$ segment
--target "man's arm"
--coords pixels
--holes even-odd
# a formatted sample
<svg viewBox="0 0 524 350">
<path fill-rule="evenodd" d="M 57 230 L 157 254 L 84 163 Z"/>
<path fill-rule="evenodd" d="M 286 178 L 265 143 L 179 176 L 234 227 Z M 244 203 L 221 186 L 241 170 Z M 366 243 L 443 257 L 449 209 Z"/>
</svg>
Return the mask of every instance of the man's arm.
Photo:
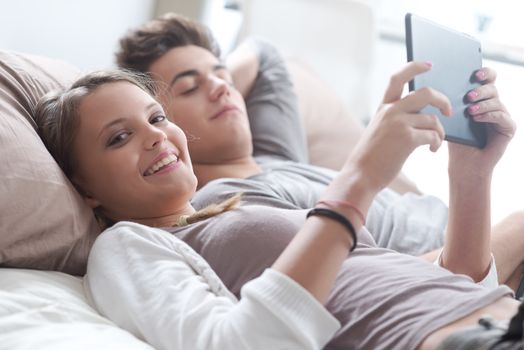
<svg viewBox="0 0 524 350">
<path fill-rule="evenodd" d="M 234 84 L 236 88 L 242 95 L 246 99 L 252 88 L 257 77 L 259 66 L 259 60 L 256 52 L 249 43 L 245 42 L 240 45 L 232 52 L 228 56 L 226 60 L 226 64 L 232 75 Z"/>
<path fill-rule="evenodd" d="M 235 85 L 245 98 L 250 125 L 253 136 L 254 157 L 268 157 L 305 163 L 308 161 L 308 155 L 305 134 L 301 116 L 299 112 L 297 97 L 294 92 L 291 78 L 284 61 L 277 49 L 267 42 L 255 39 L 250 39 L 238 47 L 225 62 L 232 72 Z"/>
</svg>

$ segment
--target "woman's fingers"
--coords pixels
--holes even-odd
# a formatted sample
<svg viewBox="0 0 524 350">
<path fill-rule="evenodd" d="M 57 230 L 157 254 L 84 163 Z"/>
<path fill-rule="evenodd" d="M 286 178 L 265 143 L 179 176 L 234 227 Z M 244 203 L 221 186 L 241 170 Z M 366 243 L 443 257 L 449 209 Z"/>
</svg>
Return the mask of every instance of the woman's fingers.
<svg viewBox="0 0 524 350">
<path fill-rule="evenodd" d="M 452 116 L 452 109 L 451 104 L 448 98 L 443 94 L 435 90 L 428 87 L 424 87 L 417 90 L 413 92 L 396 103 L 394 107 L 410 113 L 416 113 L 425 107 L 431 105 L 435 107 L 441 111 L 441 113 L 447 116 Z"/>
<path fill-rule="evenodd" d="M 483 101 L 472 105 L 468 107 L 468 112 L 475 121 L 492 124 L 494 128 L 498 133 L 510 138 L 514 136 L 516 129 L 516 124 L 498 98 Z"/>
<path fill-rule="evenodd" d="M 472 103 L 467 109 L 470 116 L 477 122 L 491 123 L 496 132 L 507 137 L 512 138 L 516 130 L 516 124 L 511 118 L 507 110 L 500 100 L 497 88 L 493 83 L 496 79 L 496 71 L 485 67 L 475 73 L 477 79 L 481 82 L 485 84 L 470 91 L 467 95 L 468 101 Z"/>
<path fill-rule="evenodd" d="M 487 67 L 483 67 L 475 72 L 474 74 L 476 81 L 481 82 L 479 83 L 486 84 L 493 83 L 496 81 L 497 75 L 496 71 L 492 69 Z"/>
<path fill-rule="evenodd" d="M 413 134 L 415 144 L 419 145 L 423 145 L 428 144 L 431 151 L 435 152 L 439 149 L 442 144 L 444 137 L 440 132 L 436 130 L 426 129 L 416 129 Z"/>
<path fill-rule="evenodd" d="M 403 115 L 403 117 L 406 123 L 410 128 L 410 137 L 415 147 L 427 144 L 429 145 L 431 151 L 437 151 L 445 137 L 445 132 L 443 127 L 436 115 L 416 113 Z"/>
<path fill-rule="evenodd" d="M 467 98 L 468 102 L 475 102 L 493 98 L 498 98 L 498 91 L 494 84 L 487 84 L 476 88 L 472 90 L 467 93 Z"/>
<path fill-rule="evenodd" d="M 391 76 L 388 86 L 386 89 L 383 100 L 383 103 L 393 103 L 397 101 L 402 97 L 402 93 L 405 85 L 417 75 L 429 71 L 431 68 L 431 63 L 427 62 L 410 62 L 399 71 Z"/>
</svg>

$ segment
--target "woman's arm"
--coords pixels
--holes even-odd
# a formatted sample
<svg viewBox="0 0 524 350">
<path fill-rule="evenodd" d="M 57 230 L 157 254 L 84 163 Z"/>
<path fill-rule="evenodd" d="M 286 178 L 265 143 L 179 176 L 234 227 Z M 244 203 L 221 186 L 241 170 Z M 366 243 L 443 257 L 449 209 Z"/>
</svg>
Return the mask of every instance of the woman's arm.
<svg viewBox="0 0 524 350">
<path fill-rule="evenodd" d="M 488 135 L 488 144 L 482 149 L 453 143 L 449 143 L 449 173 L 450 181 L 449 218 L 447 236 L 442 255 L 442 265 L 453 272 L 467 274 L 477 281 L 482 280 L 489 270 L 491 262 L 491 255 L 490 192 L 493 169 L 503 154 L 516 129 L 515 124 L 504 106 L 499 99 L 497 90 L 494 85 L 496 75 L 494 71 L 484 67 L 476 73 L 477 80 L 485 84 L 469 92 L 467 96 L 471 104 L 468 108 L 468 112 L 475 121 L 487 123 Z"/>
<path fill-rule="evenodd" d="M 184 243 L 165 231 L 133 223 L 122 222 L 100 234 L 90 254 L 87 274 L 84 279 L 86 289 L 100 312 L 121 327 L 160 350 L 171 349 L 218 350 L 235 348 L 258 350 L 276 349 L 317 350 L 325 345 L 339 327 L 339 323 L 306 291 L 285 275 L 269 269 L 260 277 L 246 284 L 241 291 L 242 298 L 239 303 L 228 291 L 206 262 Z"/>
<path fill-rule="evenodd" d="M 363 224 L 360 214 L 365 215 L 376 193 L 388 185 L 397 175 L 408 156 L 418 146 L 428 144 L 434 152 L 443 142 L 444 132 L 436 116 L 420 114 L 419 110 L 428 105 L 432 105 L 440 109 L 444 114 L 449 115 L 451 111 L 449 100 L 441 94 L 430 89 L 421 89 L 401 99 L 403 86 L 416 75 L 426 71 L 431 68 L 422 62 L 412 62 L 392 78 L 385 95 L 383 105 L 351 154 L 338 175 L 326 190 L 323 199 L 351 202 L 358 210 L 339 205 L 327 206 L 346 216 L 358 232 Z M 311 217 L 305 224 L 290 244 L 277 260 L 273 267 L 289 276 L 307 289 L 320 301 L 326 301 L 340 266 L 347 256 L 349 248 L 353 243 L 345 227 L 332 219 L 323 217 Z"/>
</svg>

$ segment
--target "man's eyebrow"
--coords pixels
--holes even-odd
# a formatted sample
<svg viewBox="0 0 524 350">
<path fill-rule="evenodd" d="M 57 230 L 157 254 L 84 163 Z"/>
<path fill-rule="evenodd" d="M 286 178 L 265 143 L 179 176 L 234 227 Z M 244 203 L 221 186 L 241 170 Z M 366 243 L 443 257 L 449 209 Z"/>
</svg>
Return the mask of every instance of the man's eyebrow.
<svg viewBox="0 0 524 350">
<path fill-rule="evenodd" d="M 191 69 L 179 73 L 172 79 L 168 87 L 172 87 L 176 82 L 178 80 L 184 77 L 189 76 L 197 76 L 199 75 L 199 71 L 195 69 Z M 213 66 L 213 71 L 222 70 L 226 69 L 227 71 L 227 67 L 223 64 L 221 63 Z"/>
<path fill-rule="evenodd" d="M 124 122 L 127 119 L 124 117 L 120 117 L 103 126 L 99 133 L 97 137 L 98 140 L 100 137 L 104 132 L 104 131 L 108 129 L 114 125 Z M 147 111 L 151 110 L 155 107 L 159 105 L 158 104 L 157 102 L 152 102 L 146 106 L 144 110 Z"/>
<path fill-rule="evenodd" d="M 196 76 L 200 73 L 197 70 L 193 69 L 189 70 L 187 70 L 179 73 L 173 78 L 169 85 L 169 87 L 172 87 L 176 82 L 178 80 L 184 77 L 189 76 Z"/>
<path fill-rule="evenodd" d="M 227 70 L 227 66 L 226 68 L 225 64 L 220 63 L 220 64 L 215 65 L 213 68 L 214 71 L 220 70 L 224 69 Z"/>
</svg>

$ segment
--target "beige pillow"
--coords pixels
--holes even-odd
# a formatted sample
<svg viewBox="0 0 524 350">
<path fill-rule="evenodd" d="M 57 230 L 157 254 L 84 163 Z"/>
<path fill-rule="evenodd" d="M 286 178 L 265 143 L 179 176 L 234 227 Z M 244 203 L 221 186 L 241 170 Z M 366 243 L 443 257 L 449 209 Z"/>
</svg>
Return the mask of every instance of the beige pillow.
<svg viewBox="0 0 524 350">
<path fill-rule="evenodd" d="M 299 60 L 289 59 L 287 63 L 298 99 L 300 112 L 303 118 L 306 133 L 310 163 L 316 165 L 339 170 L 361 135 L 364 129 L 364 124 L 350 113 L 332 88 L 315 74 L 311 68 Z"/>
<path fill-rule="evenodd" d="M 89 248 L 98 231 L 98 227 L 91 211 L 83 202 L 47 151 L 37 134 L 32 117 L 37 100 L 47 92 L 68 84 L 79 75 L 79 71 L 70 65 L 60 61 L 18 53 L 0 51 L 0 261 L 0 265 L 5 266 L 57 270 L 75 274 L 83 274 Z"/>
</svg>

